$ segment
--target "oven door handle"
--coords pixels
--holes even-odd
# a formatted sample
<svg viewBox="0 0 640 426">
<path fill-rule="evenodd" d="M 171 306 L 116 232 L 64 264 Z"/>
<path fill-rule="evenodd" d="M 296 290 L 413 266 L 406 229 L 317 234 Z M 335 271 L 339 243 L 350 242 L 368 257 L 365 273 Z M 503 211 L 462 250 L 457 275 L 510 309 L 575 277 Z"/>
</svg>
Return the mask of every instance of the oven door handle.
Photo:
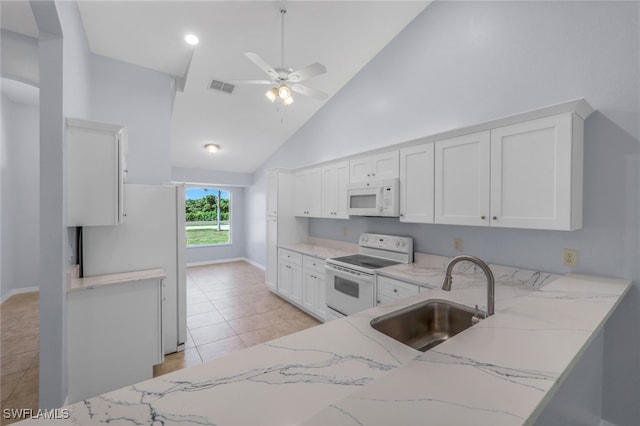
<svg viewBox="0 0 640 426">
<path fill-rule="evenodd" d="M 373 274 L 364 273 L 362 272 L 353 270 L 339 266 L 328 263 L 325 264 L 325 269 L 334 273 L 344 273 L 360 277 L 369 278 L 373 276 Z"/>
</svg>

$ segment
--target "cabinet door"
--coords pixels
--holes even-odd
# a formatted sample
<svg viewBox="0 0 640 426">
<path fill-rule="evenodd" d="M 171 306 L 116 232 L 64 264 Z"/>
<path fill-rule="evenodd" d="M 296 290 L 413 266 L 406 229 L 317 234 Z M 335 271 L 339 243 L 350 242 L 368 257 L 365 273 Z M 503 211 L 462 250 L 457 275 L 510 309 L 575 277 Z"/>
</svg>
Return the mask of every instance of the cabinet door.
<svg viewBox="0 0 640 426">
<path fill-rule="evenodd" d="M 490 171 L 490 131 L 476 133 L 435 142 L 435 223 L 485 226 L 489 225 L 490 206 L 489 201 Z"/>
<path fill-rule="evenodd" d="M 348 219 L 348 215 L 347 211 L 348 203 L 347 189 L 349 182 L 349 163 L 345 161 L 335 164 L 336 172 L 335 197 L 335 218 Z"/>
<path fill-rule="evenodd" d="M 329 165 L 322 168 L 322 217 L 331 218 L 348 218 L 347 209 L 347 188 L 349 181 L 349 164 L 347 161 Z"/>
<path fill-rule="evenodd" d="M 312 169 L 304 170 L 296 173 L 294 177 L 295 211 L 295 216 L 312 217 L 321 217 L 322 213 L 322 173 L 320 167 Z"/>
<path fill-rule="evenodd" d="M 267 217 L 267 260 L 266 283 L 268 287 L 273 291 L 277 291 L 278 261 L 277 238 L 277 226 L 278 228 L 277 218 L 273 217 Z"/>
<path fill-rule="evenodd" d="M 324 273 L 316 273 L 317 280 L 316 289 L 317 293 L 316 300 L 316 307 L 315 311 L 317 315 L 322 321 L 326 321 L 326 282 Z"/>
<path fill-rule="evenodd" d="M 400 222 L 434 223 L 434 144 L 430 143 L 423 145 L 408 148 L 400 150 Z"/>
<path fill-rule="evenodd" d="M 580 229 L 581 219 L 572 224 L 572 172 L 576 170 L 572 166 L 572 114 L 568 113 L 495 129 L 491 130 L 491 225 L 502 227 L 556 229 L 563 230 Z M 579 170 L 582 171 L 582 146 L 579 146 L 579 158 L 574 165 L 579 161 Z"/>
<path fill-rule="evenodd" d="M 326 218 L 332 218 L 335 216 L 336 206 L 337 171 L 335 165 L 330 165 L 322 168 L 322 216 Z"/>
<path fill-rule="evenodd" d="M 371 179 L 376 180 L 399 178 L 399 151 L 397 150 L 371 156 Z"/>
<path fill-rule="evenodd" d="M 282 295 L 287 298 L 291 298 L 293 286 L 293 274 L 292 265 L 287 262 L 279 261 L 278 265 L 278 283 L 277 287 L 278 293 Z"/>
<path fill-rule="evenodd" d="M 303 307 L 312 312 L 316 311 L 317 299 L 317 293 L 318 279 L 314 272 L 315 271 L 311 271 L 305 270 L 303 280 L 303 294 L 302 303 Z"/>
<path fill-rule="evenodd" d="M 290 264 L 291 276 L 291 300 L 297 304 L 302 305 L 303 287 L 303 283 L 302 268 L 298 265 Z"/>
<path fill-rule="evenodd" d="M 308 210 L 306 192 L 306 171 L 303 171 L 295 173 L 294 178 L 294 216 L 308 216 Z"/>
<path fill-rule="evenodd" d="M 126 142 L 126 133 L 123 127 L 75 119 L 67 119 L 67 132 L 66 136 L 67 150 L 67 226 L 108 226 L 122 224 L 123 208 L 124 156 Z"/>
<path fill-rule="evenodd" d="M 360 157 L 349 161 L 350 175 L 350 182 L 353 183 L 360 182 L 364 182 L 372 179 L 371 174 L 371 157 Z"/>
<path fill-rule="evenodd" d="M 267 173 L 267 216 L 272 215 L 274 216 L 278 214 L 278 172 L 272 171 Z"/>
</svg>

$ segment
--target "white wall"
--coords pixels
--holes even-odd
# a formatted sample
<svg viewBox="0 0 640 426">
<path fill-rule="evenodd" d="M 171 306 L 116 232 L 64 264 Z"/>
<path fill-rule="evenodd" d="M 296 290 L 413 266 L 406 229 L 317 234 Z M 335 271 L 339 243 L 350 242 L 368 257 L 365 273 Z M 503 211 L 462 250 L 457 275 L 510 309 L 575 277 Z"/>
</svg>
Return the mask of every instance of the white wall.
<svg viewBox="0 0 640 426">
<path fill-rule="evenodd" d="M 218 171 L 177 167 L 172 167 L 172 181 L 177 182 L 186 182 L 196 184 L 208 184 L 228 186 L 239 186 L 244 187 L 252 184 L 252 174 L 248 173 L 244 173 L 223 171 Z"/>
<path fill-rule="evenodd" d="M 38 269 L 34 267 L 34 262 L 38 260 L 39 234 L 39 107 L 35 105 L 28 105 L 14 102 L 2 95 L 2 142 L 3 146 L 2 189 L 2 204 L 4 208 L 2 214 L 2 282 L 1 295 L 3 299 L 22 288 L 38 287 Z"/>
<path fill-rule="evenodd" d="M 127 161 L 128 174 L 126 183 L 145 184 L 159 184 L 168 183 L 171 179 L 171 146 L 170 141 L 172 108 L 175 95 L 175 79 L 168 75 L 127 63 L 91 54 L 91 115 L 94 120 L 127 126 L 129 151 Z"/>
<path fill-rule="evenodd" d="M 32 37 L 3 29 L 1 29 L 0 34 L 2 45 L 0 61 L 0 65 L 1 73 L 3 77 L 21 81 L 25 83 L 37 86 L 39 81 L 38 48 L 38 40 Z"/>
<path fill-rule="evenodd" d="M 415 236 L 417 250 L 442 255 L 452 255 L 452 237 L 462 238 L 465 252 L 476 254 L 490 262 L 558 272 L 568 272 L 561 264 L 562 247 L 577 248 L 580 260 L 576 272 L 626 277 L 639 284 L 640 209 L 639 84 L 640 67 L 639 52 L 640 4 L 636 2 L 435 2 L 428 7 L 254 174 L 255 184 L 247 190 L 247 257 L 264 265 L 265 253 L 265 182 L 261 171 L 273 167 L 297 167 L 405 141 L 584 96 L 597 110 L 585 123 L 584 227 L 576 232 L 533 231 L 433 225 L 403 225 L 395 219 L 353 219 L 346 221 L 310 220 L 310 235 L 355 241 L 361 232 L 372 231 Z M 640 323 L 640 295 L 635 287 L 609 322 L 605 333 L 603 417 L 619 425 L 633 425 L 640 416 L 637 397 L 640 393 L 640 331 L 624 325 Z M 344 225 L 350 230 L 346 238 L 341 235 Z"/>
</svg>

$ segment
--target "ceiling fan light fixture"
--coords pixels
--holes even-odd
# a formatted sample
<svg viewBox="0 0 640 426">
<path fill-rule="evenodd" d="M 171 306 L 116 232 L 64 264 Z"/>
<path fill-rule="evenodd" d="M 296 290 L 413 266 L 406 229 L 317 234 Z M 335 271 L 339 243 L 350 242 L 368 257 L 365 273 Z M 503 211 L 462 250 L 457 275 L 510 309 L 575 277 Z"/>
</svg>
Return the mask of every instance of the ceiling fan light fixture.
<svg viewBox="0 0 640 426">
<path fill-rule="evenodd" d="M 279 93 L 277 88 L 273 87 L 265 93 L 265 95 L 272 103 L 276 101 L 278 97 Z"/>
<path fill-rule="evenodd" d="M 288 97 L 283 99 L 282 102 L 284 106 L 286 106 L 292 104 L 294 102 L 294 98 L 291 96 Z"/>
<path fill-rule="evenodd" d="M 285 84 L 281 84 L 277 90 L 278 95 L 281 99 L 285 100 L 291 97 L 291 89 Z"/>
<path fill-rule="evenodd" d="M 204 145 L 204 150 L 211 155 L 215 154 L 216 153 L 220 150 L 220 146 L 216 144 L 210 143 Z"/>
</svg>

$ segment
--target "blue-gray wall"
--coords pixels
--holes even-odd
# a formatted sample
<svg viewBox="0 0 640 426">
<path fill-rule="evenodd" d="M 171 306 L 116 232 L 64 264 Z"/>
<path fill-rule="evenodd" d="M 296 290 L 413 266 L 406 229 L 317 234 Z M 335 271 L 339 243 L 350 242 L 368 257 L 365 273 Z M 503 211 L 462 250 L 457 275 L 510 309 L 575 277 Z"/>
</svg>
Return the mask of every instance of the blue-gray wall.
<svg viewBox="0 0 640 426">
<path fill-rule="evenodd" d="M 264 170 L 273 167 L 295 168 L 517 113 L 577 98 L 586 98 L 597 111 L 585 121 L 584 188 L 584 225 L 581 231 L 560 232 L 435 225 L 401 224 L 395 219 L 310 220 L 310 236 L 356 241 L 360 232 L 371 231 L 414 236 L 417 250 L 442 255 L 452 255 L 453 237 L 463 238 L 464 252 L 476 254 L 491 262 L 563 273 L 571 271 L 560 264 L 562 247 L 578 249 L 579 265 L 572 271 L 633 279 L 635 285 L 605 330 L 603 417 L 619 425 L 634 425 L 640 417 L 640 329 L 624 325 L 640 323 L 640 298 L 637 287 L 640 282 L 640 174 L 639 44 L 640 4 L 636 2 L 602 2 L 433 2 L 255 173 L 253 186 L 247 189 L 247 256 L 258 263 L 265 264 Z M 342 236 L 345 225 L 349 231 L 347 237 Z"/>
</svg>

